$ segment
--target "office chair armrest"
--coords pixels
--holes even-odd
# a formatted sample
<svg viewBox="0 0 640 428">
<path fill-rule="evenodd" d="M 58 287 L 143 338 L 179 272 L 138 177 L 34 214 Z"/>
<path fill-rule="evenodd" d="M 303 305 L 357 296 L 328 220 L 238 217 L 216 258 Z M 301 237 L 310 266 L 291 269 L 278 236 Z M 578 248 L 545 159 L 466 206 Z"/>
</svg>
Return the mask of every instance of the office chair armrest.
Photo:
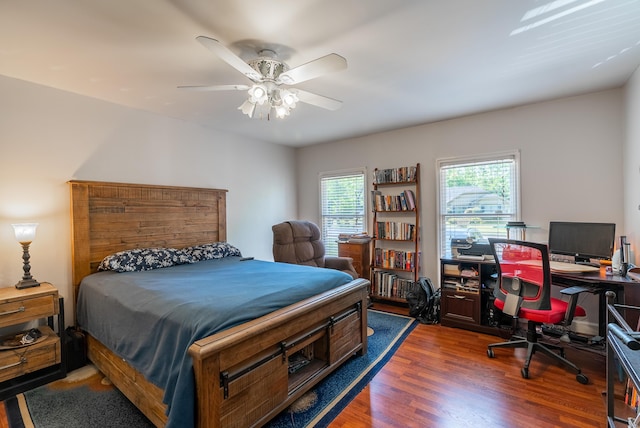
<svg viewBox="0 0 640 428">
<path fill-rule="evenodd" d="M 584 292 L 590 291 L 590 289 L 585 287 L 576 286 L 565 288 L 560 290 L 560 293 L 565 295 L 570 296 L 567 308 L 565 315 L 564 326 L 566 327 L 570 326 L 573 320 L 575 312 L 575 309 L 577 305 L 577 301 L 578 295 Z"/>
</svg>

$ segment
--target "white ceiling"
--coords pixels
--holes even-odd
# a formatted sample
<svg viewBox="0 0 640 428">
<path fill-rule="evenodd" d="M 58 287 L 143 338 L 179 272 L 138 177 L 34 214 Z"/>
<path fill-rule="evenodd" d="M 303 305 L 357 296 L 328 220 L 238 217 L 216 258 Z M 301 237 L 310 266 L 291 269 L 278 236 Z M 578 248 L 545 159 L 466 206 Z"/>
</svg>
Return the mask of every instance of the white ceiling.
<svg viewBox="0 0 640 428">
<path fill-rule="evenodd" d="M 640 0 L 168 0 L 0 0 L 0 74 L 253 138 L 293 146 L 299 146 L 357 136 L 496 109 L 622 86 L 640 64 Z M 178 85 L 246 84 L 250 81 L 195 40 L 199 34 L 218 39 L 246 60 L 260 47 L 272 47 L 291 68 L 333 52 L 347 58 L 348 69 L 299 84 L 299 88 L 344 101 L 341 110 L 331 111 L 300 103 L 285 120 L 249 118 L 236 109 L 247 98 L 243 91 L 201 92 L 177 90 Z"/>
</svg>

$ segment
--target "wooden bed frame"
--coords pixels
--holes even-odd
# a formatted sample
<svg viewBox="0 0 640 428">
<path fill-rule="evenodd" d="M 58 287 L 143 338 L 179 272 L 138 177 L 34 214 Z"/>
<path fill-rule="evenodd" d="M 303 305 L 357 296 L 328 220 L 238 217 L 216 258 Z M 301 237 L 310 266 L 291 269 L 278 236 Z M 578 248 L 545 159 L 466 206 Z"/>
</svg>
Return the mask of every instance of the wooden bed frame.
<svg viewBox="0 0 640 428">
<path fill-rule="evenodd" d="M 262 426 L 353 355 L 367 353 L 367 298 L 369 282 L 363 279 L 356 279 L 342 286 L 193 343 L 188 351 L 193 360 L 196 389 L 196 423 L 197 427 Z M 69 181 L 71 192 L 72 269 L 74 304 L 83 278 L 96 271 L 98 265 L 105 256 L 121 250 L 156 246 L 177 248 L 217 241 L 226 241 L 226 190 L 198 188 L 81 181 Z M 144 377 L 94 338 L 88 335 L 88 358 L 157 426 L 164 426 L 167 420 L 166 407 L 162 402 L 163 390 L 147 381 Z M 289 374 L 288 357 L 296 353 L 304 356 L 312 362 L 294 374 Z"/>
</svg>

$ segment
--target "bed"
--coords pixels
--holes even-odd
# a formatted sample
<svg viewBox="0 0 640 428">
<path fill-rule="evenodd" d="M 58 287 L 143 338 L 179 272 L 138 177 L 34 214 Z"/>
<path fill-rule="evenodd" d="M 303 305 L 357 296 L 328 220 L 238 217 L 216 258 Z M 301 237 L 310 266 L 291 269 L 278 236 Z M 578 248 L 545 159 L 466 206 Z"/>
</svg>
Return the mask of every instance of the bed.
<svg viewBox="0 0 640 428">
<path fill-rule="evenodd" d="M 190 376 L 189 387 L 193 396 L 179 406 L 172 398 L 176 384 L 158 382 L 155 371 L 127 356 L 106 339 L 101 340 L 87 332 L 88 358 L 157 426 L 245 427 L 263 425 L 352 356 L 367 353 L 366 308 L 369 282 L 363 279 L 343 280 L 333 276 L 341 284 L 318 291 L 310 288 L 308 294 L 264 306 L 262 312 L 247 319 L 238 319 L 216 330 L 201 329 L 185 344 L 172 345 L 188 364 L 188 372 L 182 371 L 180 376 Z M 74 300 L 83 312 L 100 312 L 84 301 L 94 278 L 111 277 L 122 283 L 129 273 L 96 272 L 101 261 L 108 255 L 127 250 L 156 247 L 181 249 L 185 247 L 226 242 L 226 190 L 215 189 L 80 181 L 71 181 L 72 269 Z M 302 274 L 316 276 L 323 269 L 244 259 L 235 253 L 228 257 L 144 272 L 146 280 L 161 281 L 161 272 L 177 272 L 181 295 L 189 286 L 198 289 L 196 275 L 188 269 L 223 268 L 254 286 L 262 281 L 270 288 L 274 286 L 268 277 L 292 278 Z M 137 349 L 150 350 L 164 355 L 160 343 L 174 336 L 172 332 L 163 338 L 153 337 L 149 343 L 137 343 Z M 140 322 L 141 333 L 127 332 L 121 341 L 134 337 L 139 341 L 145 340 L 147 326 Z M 273 267 L 295 271 L 271 272 Z M 249 294 L 261 293 L 261 288 L 253 288 Z M 305 360 L 300 369 L 296 364 L 299 359 Z M 295 296 L 291 290 L 279 294 Z M 168 293 L 173 287 L 164 283 Z M 114 319 L 126 320 L 124 314 Z M 298 268 L 313 270 L 301 273 Z"/>
</svg>

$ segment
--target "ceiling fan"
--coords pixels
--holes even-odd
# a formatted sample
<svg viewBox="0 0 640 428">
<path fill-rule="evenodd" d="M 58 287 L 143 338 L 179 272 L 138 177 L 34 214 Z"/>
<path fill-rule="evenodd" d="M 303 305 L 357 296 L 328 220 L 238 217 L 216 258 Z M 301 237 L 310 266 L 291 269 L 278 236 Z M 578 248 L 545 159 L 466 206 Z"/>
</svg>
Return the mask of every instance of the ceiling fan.
<svg viewBox="0 0 640 428">
<path fill-rule="evenodd" d="M 242 84 L 199 86 L 179 86 L 180 89 L 203 91 L 215 91 L 236 90 L 248 92 L 248 98 L 238 109 L 249 116 L 270 117 L 271 110 L 275 110 L 276 117 L 281 118 L 288 116 L 298 101 L 330 110 L 338 110 L 343 103 L 338 100 L 299 89 L 290 86 L 316 78 L 328 73 L 346 69 L 347 65 L 346 59 L 337 54 L 332 53 L 293 68 L 277 58 L 276 52 L 270 49 L 262 49 L 257 52 L 257 58 L 247 61 L 242 59 L 216 39 L 203 36 L 199 36 L 195 39 L 219 57 L 251 80 L 253 84 Z"/>
</svg>

